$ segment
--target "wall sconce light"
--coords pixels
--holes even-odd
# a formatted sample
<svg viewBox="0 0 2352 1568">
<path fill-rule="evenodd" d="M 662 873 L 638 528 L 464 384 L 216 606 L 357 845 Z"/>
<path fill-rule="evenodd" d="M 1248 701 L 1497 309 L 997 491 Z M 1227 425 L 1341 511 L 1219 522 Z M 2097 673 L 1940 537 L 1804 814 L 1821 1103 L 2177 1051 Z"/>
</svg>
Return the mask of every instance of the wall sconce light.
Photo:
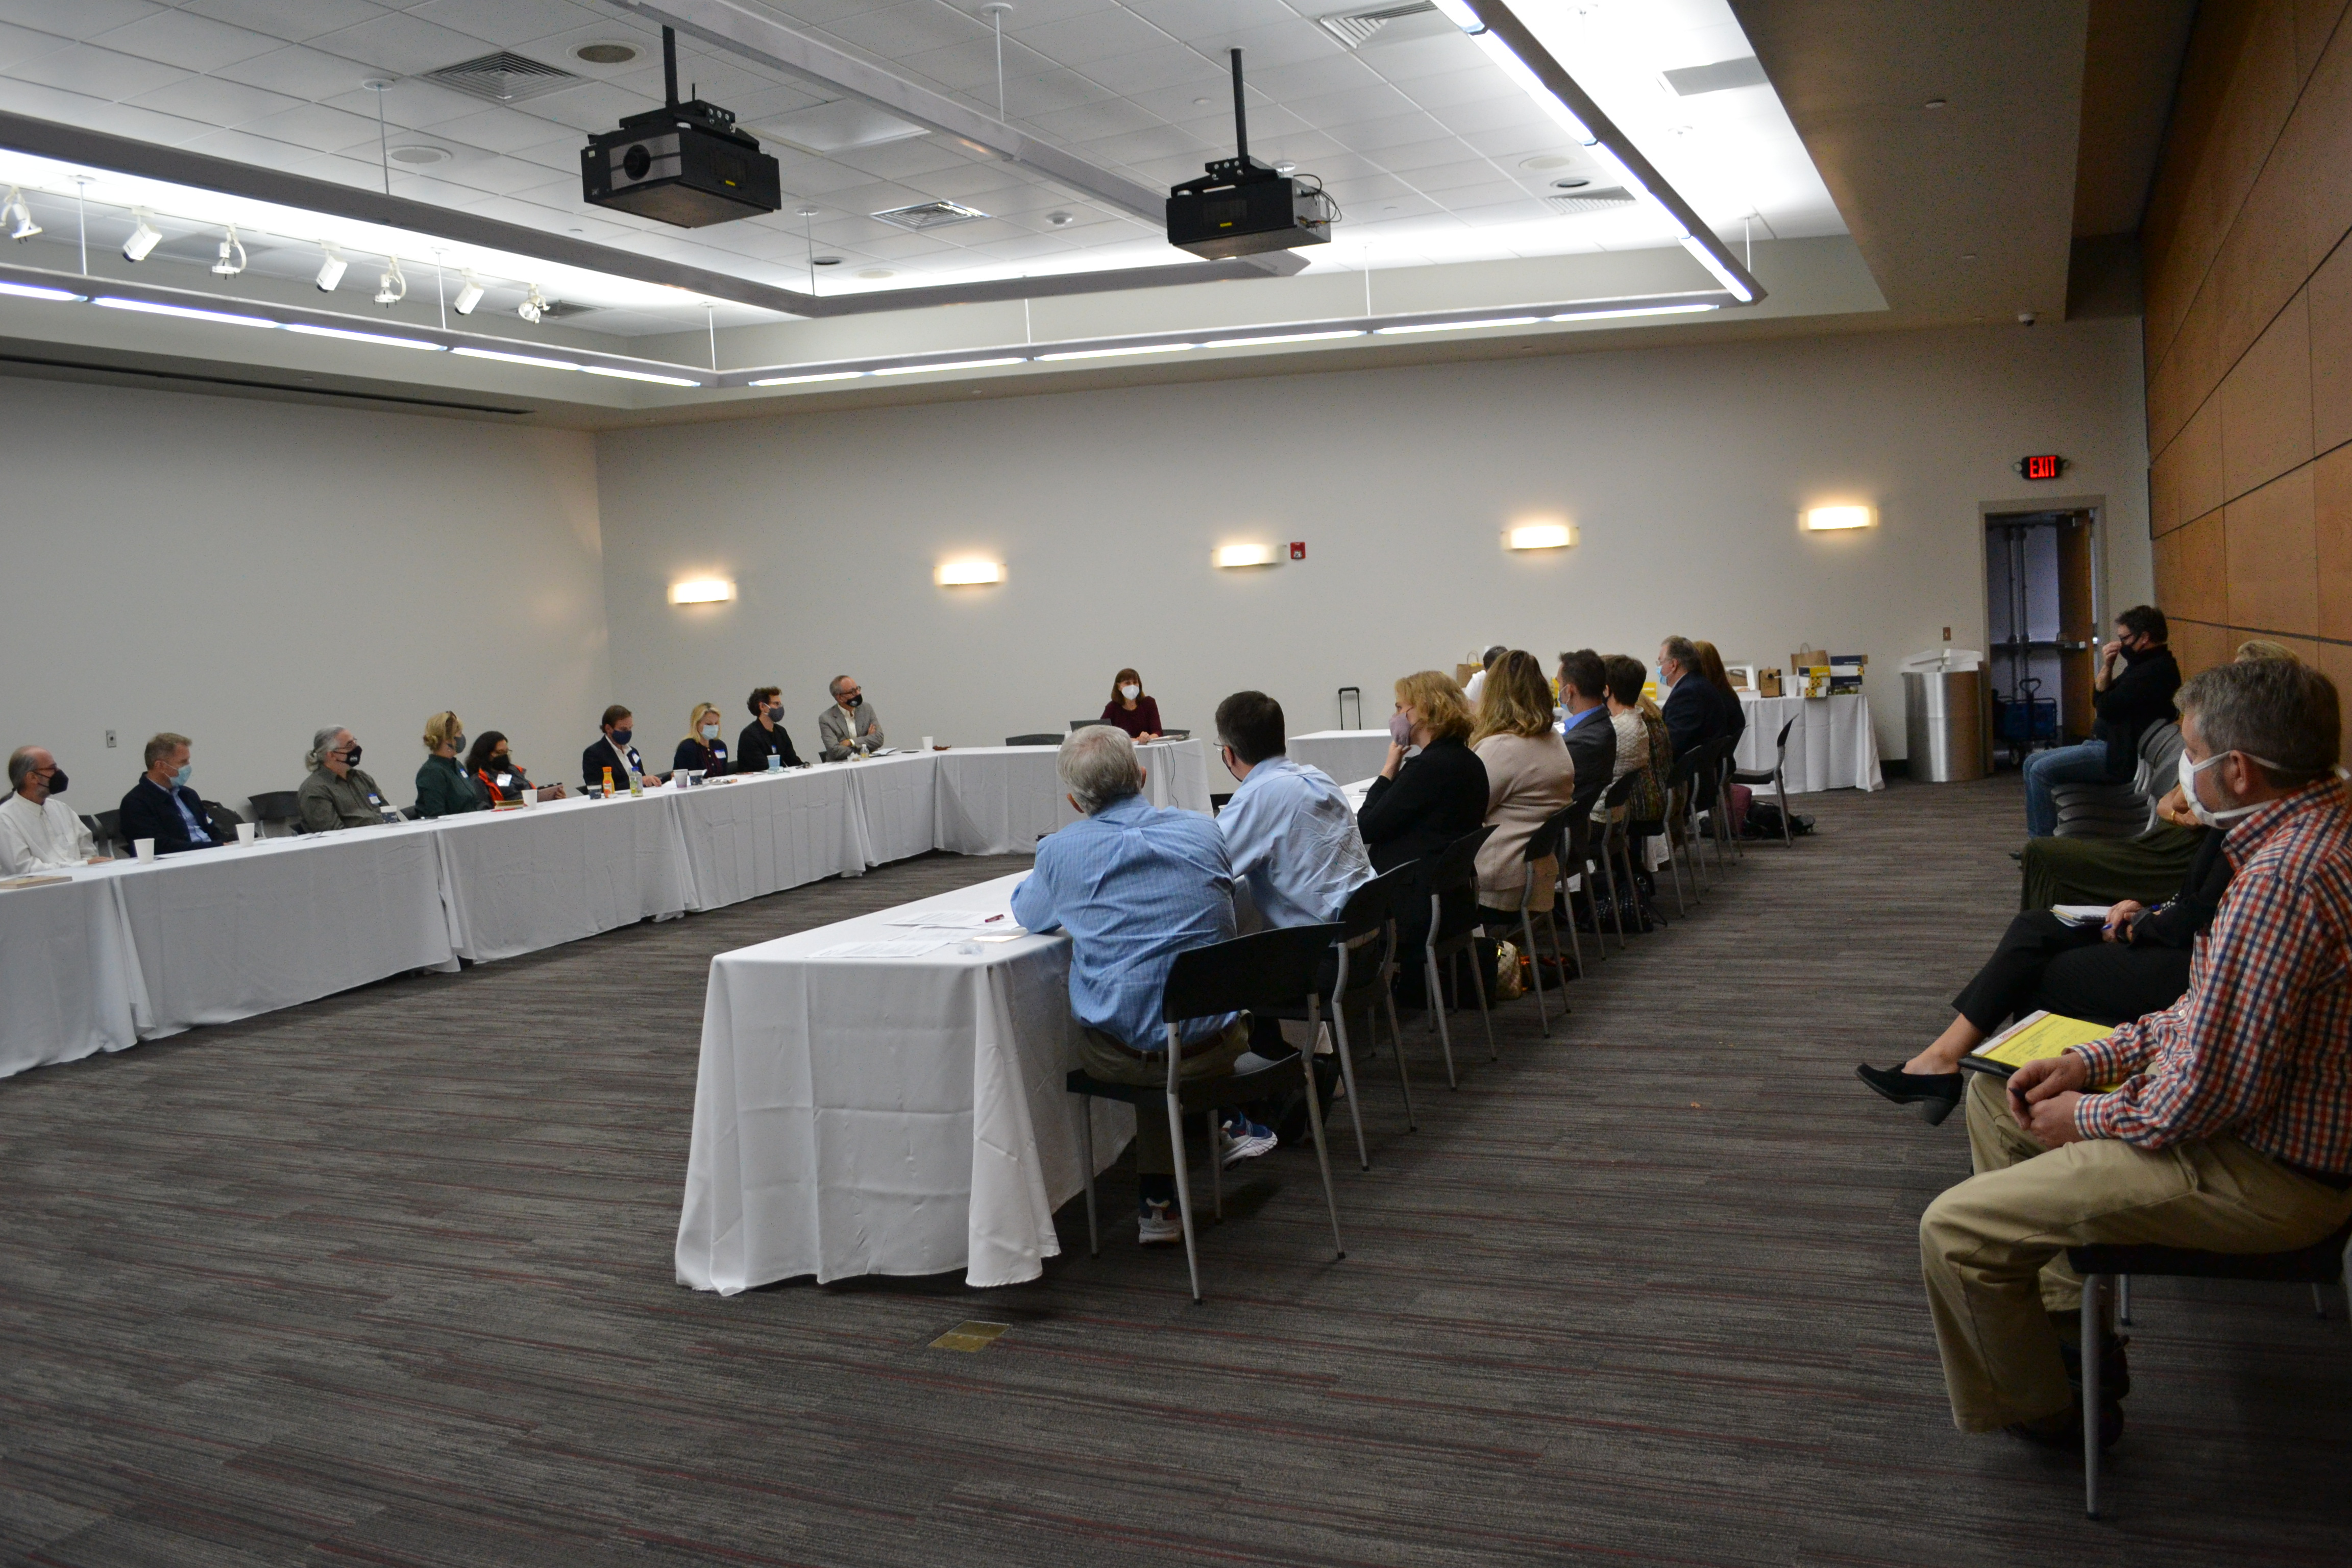
<svg viewBox="0 0 2352 1568">
<path fill-rule="evenodd" d="M 985 560 L 944 561 L 936 568 L 935 580 L 941 586 L 984 585 L 1001 584 L 1004 578 L 1004 569 L 1002 563 Z"/>
<path fill-rule="evenodd" d="M 1263 543 L 1239 543 L 1217 547 L 1213 554 L 1213 564 L 1219 569 L 1273 565 L 1276 563 L 1277 555 L 1274 546 Z"/>
<path fill-rule="evenodd" d="M 1507 547 L 1514 551 L 1552 550 L 1570 547 L 1577 542 L 1577 531 L 1571 523 L 1538 523 L 1515 526 L 1506 531 L 1504 537 Z"/>
<path fill-rule="evenodd" d="M 710 578 L 682 581 L 671 584 L 668 593 L 669 602 L 674 605 L 708 604 L 732 601 L 735 597 L 736 584 L 730 580 Z"/>
<path fill-rule="evenodd" d="M 1809 531 L 1845 531 L 1871 527 L 1875 520 L 1874 508 L 1864 505 L 1840 505 L 1812 508 L 1801 514 L 1802 526 Z"/>
</svg>

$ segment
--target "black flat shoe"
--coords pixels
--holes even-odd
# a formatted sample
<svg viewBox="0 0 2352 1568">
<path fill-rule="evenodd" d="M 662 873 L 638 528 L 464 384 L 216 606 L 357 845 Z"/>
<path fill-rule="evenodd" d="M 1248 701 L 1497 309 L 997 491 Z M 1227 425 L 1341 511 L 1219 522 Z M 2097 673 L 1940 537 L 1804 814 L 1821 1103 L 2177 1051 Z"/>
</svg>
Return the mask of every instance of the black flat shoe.
<svg viewBox="0 0 2352 1568">
<path fill-rule="evenodd" d="M 1857 1077 L 1885 1099 L 1898 1104 L 1919 1104 L 1927 1125 L 1939 1125 L 1958 1104 L 1963 1091 L 1962 1074 L 1919 1075 L 1904 1072 L 1899 1068 L 1879 1069 L 1864 1065 L 1856 1067 Z"/>
</svg>

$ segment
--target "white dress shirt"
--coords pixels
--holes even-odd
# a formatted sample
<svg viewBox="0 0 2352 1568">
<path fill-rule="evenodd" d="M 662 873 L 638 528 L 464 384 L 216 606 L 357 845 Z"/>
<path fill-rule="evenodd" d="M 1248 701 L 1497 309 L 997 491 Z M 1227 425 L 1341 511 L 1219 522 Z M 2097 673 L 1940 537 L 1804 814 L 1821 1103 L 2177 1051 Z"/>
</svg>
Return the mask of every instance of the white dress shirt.
<svg viewBox="0 0 2352 1568">
<path fill-rule="evenodd" d="M 98 853 L 91 835 L 77 815 L 62 801 L 52 798 L 37 805 L 20 793 L 11 793 L 0 805 L 0 871 L 12 875 L 66 868 L 84 863 Z"/>
</svg>

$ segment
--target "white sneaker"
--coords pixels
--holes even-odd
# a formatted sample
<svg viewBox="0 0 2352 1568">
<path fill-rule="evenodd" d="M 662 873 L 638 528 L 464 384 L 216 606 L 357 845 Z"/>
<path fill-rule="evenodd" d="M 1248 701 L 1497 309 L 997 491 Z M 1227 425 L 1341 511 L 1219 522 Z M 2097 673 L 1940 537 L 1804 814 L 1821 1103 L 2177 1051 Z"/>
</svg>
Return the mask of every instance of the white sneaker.
<svg viewBox="0 0 2352 1568">
<path fill-rule="evenodd" d="M 1223 1158 L 1224 1165 L 1229 1167 L 1245 1160 L 1265 1154 L 1278 1146 L 1278 1140 L 1270 1129 L 1249 1121 L 1244 1117 L 1237 1117 L 1223 1125 L 1225 1147 Z"/>
<path fill-rule="evenodd" d="M 1139 1242 L 1146 1247 L 1181 1242 L 1183 1234 L 1179 1212 L 1173 1200 L 1142 1200 L 1139 1205 Z"/>
</svg>

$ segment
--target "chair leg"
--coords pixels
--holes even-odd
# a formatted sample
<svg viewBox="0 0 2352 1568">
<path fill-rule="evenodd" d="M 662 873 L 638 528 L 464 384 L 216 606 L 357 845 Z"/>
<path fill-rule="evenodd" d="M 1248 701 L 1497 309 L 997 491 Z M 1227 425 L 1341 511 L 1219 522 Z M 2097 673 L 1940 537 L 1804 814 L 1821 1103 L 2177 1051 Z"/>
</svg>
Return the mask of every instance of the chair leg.
<svg viewBox="0 0 2352 1568">
<path fill-rule="evenodd" d="M 1618 857 L 1625 871 L 1625 887 L 1638 914 L 1642 908 L 1640 887 L 1632 848 L 1633 841 L 1629 835 L 1617 843 Z"/>
<path fill-rule="evenodd" d="M 1687 906 L 1685 900 L 1683 887 L 1683 868 L 1679 858 L 1672 853 L 1673 846 L 1669 837 L 1666 844 L 1668 851 L 1667 863 L 1677 901 L 1677 919 L 1687 919 Z"/>
<path fill-rule="evenodd" d="M 2114 1288 L 2117 1317 L 2120 1323 L 2127 1327 L 2132 1324 L 2131 1307 L 2131 1278 L 2127 1275 L 2115 1276 Z"/>
<path fill-rule="evenodd" d="M 1784 764 L 1776 766 L 1774 779 L 1776 793 L 1780 812 L 1784 847 L 1792 847 L 1793 841 L 1787 801 Z"/>
<path fill-rule="evenodd" d="M 1179 1101 L 1174 1096 L 1163 1096 L 1163 1104 L 1168 1121 L 1173 1153 L 1174 1177 L 1192 1299 L 1197 1306 L 1202 1301 L 1198 1274 L 1195 1230 L 1189 1184 L 1189 1173 Z"/>
<path fill-rule="evenodd" d="M 2320 1321 L 2325 1321 L 2327 1318 L 2327 1310 L 2323 1287 L 2317 1284 L 2312 1284 L 2311 1289 L 2315 1315 Z"/>
<path fill-rule="evenodd" d="M 1323 1121 L 1315 1088 L 1310 1057 L 1306 1058 L 1307 1077 L 1306 1106 L 1327 1203 L 1337 1258 L 1344 1258 L 1346 1255 L 1340 1231 Z M 1310 1005 L 1310 1030 L 1317 1022 L 1315 1008 Z"/>
<path fill-rule="evenodd" d="M 1339 995 L 1335 994 L 1332 1020 L 1334 1040 L 1359 1150 L 1360 1169 L 1370 1171 L 1368 1150 L 1360 1118 L 1360 1103 L 1352 1066 L 1350 1045 L 1345 1022 L 1345 1002 Z M 1313 1069 L 1313 1047 L 1311 1041 L 1308 1053 L 1309 1099 L 1314 1098 Z"/>
<path fill-rule="evenodd" d="M 1092 1097 L 1082 1095 L 1077 1097 L 1081 1112 L 1081 1137 L 1089 1240 L 1089 1256 L 1099 1258 L 1099 1244 L 1097 1189 L 1097 1171 L 1092 1133 Z"/>
<path fill-rule="evenodd" d="M 1392 1052 L 1397 1065 L 1401 1090 L 1408 1118 L 1408 1131 L 1417 1131 L 1417 1118 L 1412 1103 L 1404 1048 L 1391 987 L 1383 985 L 1382 994 L 1391 1030 Z"/>
<path fill-rule="evenodd" d="M 1613 858 L 1611 851 L 1609 839 L 1605 835 L 1601 846 L 1601 865 L 1608 888 L 1612 921 L 1616 930 L 1620 952 L 1625 951 L 1628 945 L 1622 916 L 1622 893 L 1617 880 Z M 1596 918 L 1597 934 L 1601 921 Z M 1602 943 L 1605 952 L 1605 937 Z"/>
<path fill-rule="evenodd" d="M 1427 1005 L 1440 1040 L 1450 1089 L 1458 1089 L 1458 1080 L 1450 1045 L 1450 1034 L 1445 1022 L 1439 970 L 1433 950 L 1424 948 L 1426 982 L 1428 989 Z"/>
<path fill-rule="evenodd" d="M 1574 958 L 1578 974 L 1580 979 L 1584 968 L 1580 948 L 1580 939 L 1576 926 L 1572 900 L 1566 884 L 1567 879 L 1563 878 L 1557 894 L 1566 916 L 1565 921 L 1570 952 Z M 1579 878 L 1580 883 L 1590 879 Z M 1559 944 L 1555 936 L 1555 948 Z"/>
<path fill-rule="evenodd" d="M 1212 1106 L 1207 1112 L 1208 1146 L 1213 1184 L 1213 1217 L 1222 1222 L 1222 1177 L 1223 1145 L 1221 1108 Z"/>
<path fill-rule="evenodd" d="M 1559 938 L 1559 928 L 1556 914 L 1551 910 L 1545 910 L 1547 931 L 1550 939 L 1552 955 L 1556 963 L 1564 960 L 1565 956 Z M 1563 970 L 1561 979 L 1561 1012 L 1564 1021 L 1571 1012 L 1566 999 L 1566 986 L 1569 977 Z"/>
<path fill-rule="evenodd" d="M 2099 1486 L 2102 1331 L 2107 1278 L 2095 1275 L 2084 1278 L 2080 1314 L 2081 1394 L 2084 1468 L 2084 1506 L 2087 1518 L 2100 1519 Z"/>
<path fill-rule="evenodd" d="M 1526 908 L 1523 900 L 1523 906 L 1520 911 L 1532 986 L 1538 1007 L 1539 1031 L 1546 1038 L 1549 1035 L 1549 1026 L 1542 984 L 1540 955 L 1535 944 L 1530 910 Z"/>
<path fill-rule="evenodd" d="M 1499 1047 L 1491 1026 L 1491 1016 L 1479 966 L 1474 957 L 1470 967 L 1482 1020 L 1490 1047 L 1490 1060 L 1499 1061 Z"/>
</svg>

